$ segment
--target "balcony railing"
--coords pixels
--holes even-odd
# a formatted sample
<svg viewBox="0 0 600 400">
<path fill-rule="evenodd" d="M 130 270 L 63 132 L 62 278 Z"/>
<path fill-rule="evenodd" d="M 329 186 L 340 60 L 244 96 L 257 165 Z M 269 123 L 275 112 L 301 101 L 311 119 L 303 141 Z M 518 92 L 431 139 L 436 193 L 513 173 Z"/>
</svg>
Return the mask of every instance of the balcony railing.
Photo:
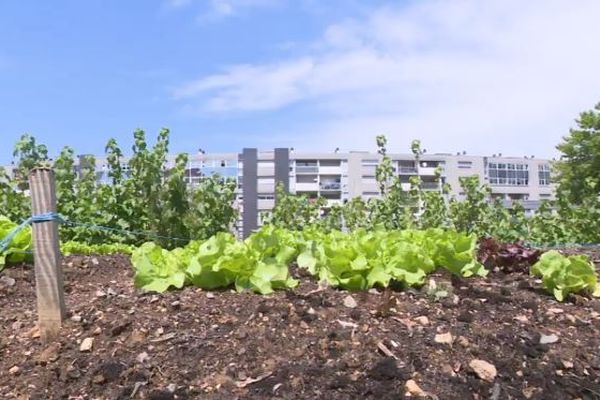
<svg viewBox="0 0 600 400">
<path fill-rule="evenodd" d="M 400 168 L 399 166 L 399 173 L 402 174 L 417 174 L 417 168 L 413 167 L 405 167 L 401 166 Z"/>
<path fill-rule="evenodd" d="M 328 190 L 339 191 L 341 188 L 341 183 L 337 182 L 321 182 L 319 186 L 320 188 L 320 190 Z"/>
<path fill-rule="evenodd" d="M 306 166 L 301 165 L 297 165 L 296 168 L 296 173 L 314 173 L 314 174 L 318 173 L 318 166 L 314 165 Z"/>
<path fill-rule="evenodd" d="M 422 182 L 421 184 L 421 188 L 427 190 L 435 190 L 440 189 L 440 183 L 436 182 Z"/>
</svg>

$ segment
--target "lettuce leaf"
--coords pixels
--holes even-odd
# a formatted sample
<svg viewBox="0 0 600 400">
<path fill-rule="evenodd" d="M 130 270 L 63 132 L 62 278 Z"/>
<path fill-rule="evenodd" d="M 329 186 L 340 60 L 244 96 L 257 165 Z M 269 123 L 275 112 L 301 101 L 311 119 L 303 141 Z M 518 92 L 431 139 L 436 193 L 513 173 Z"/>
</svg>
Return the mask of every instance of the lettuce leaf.
<svg viewBox="0 0 600 400">
<path fill-rule="evenodd" d="M 542 278 L 542 286 L 549 292 L 553 294 L 558 301 L 564 301 L 569 293 L 577 293 L 581 291 L 589 291 L 592 295 L 600 297 L 600 292 L 598 280 L 594 265 L 587 256 L 581 255 L 577 255 L 565 256 L 557 251 L 553 250 L 543 254 L 540 259 L 530 270 L 531 275 L 538 276 Z"/>
</svg>

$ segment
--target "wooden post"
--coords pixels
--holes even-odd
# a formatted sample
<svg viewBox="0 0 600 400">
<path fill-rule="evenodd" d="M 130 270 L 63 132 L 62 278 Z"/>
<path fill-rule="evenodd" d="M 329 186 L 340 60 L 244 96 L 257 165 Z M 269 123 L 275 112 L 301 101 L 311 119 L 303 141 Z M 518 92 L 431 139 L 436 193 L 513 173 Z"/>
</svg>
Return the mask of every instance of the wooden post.
<svg viewBox="0 0 600 400">
<path fill-rule="evenodd" d="M 62 269 L 60 263 L 60 255 L 58 235 L 58 220 L 33 223 L 32 227 L 37 301 L 38 317 L 41 339 L 46 342 L 58 336 L 66 312 L 65 308 Z M 56 199 L 54 171 L 49 168 L 37 168 L 31 171 L 29 180 L 32 203 L 32 215 L 37 215 L 56 212 Z"/>
</svg>

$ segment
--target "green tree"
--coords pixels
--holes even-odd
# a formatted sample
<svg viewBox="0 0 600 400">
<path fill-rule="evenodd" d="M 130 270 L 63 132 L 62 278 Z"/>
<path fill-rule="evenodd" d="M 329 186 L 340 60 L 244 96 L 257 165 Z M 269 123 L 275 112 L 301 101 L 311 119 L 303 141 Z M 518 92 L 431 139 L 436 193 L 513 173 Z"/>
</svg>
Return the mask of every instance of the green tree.
<svg viewBox="0 0 600 400">
<path fill-rule="evenodd" d="M 561 154 L 560 160 L 554 163 L 555 177 L 560 195 L 574 204 L 581 204 L 587 196 L 597 196 L 600 191 L 600 102 L 591 110 L 582 112 L 576 122 L 578 128 L 572 128 L 569 133 L 557 147 Z"/>
<path fill-rule="evenodd" d="M 17 182 L 17 185 L 20 190 L 27 190 L 29 187 L 28 180 L 29 172 L 34 168 L 45 164 L 48 160 L 48 151 L 46 146 L 42 144 L 38 144 L 35 138 L 29 134 L 24 134 L 16 144 L 12 156 L 17 158 L 17 167 L 15 171 L 15 178 Z"/>
</svg>

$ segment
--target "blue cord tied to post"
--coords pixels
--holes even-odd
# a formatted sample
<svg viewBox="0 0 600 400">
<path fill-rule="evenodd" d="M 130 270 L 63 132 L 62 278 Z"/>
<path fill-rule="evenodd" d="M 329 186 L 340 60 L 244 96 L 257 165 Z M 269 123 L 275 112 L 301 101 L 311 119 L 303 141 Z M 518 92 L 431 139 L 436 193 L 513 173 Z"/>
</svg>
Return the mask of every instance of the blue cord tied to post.
<svg viewBox="0 0 600 400">
<path fill-rule="evenodd" d="M 62 217 L 58 213 L 54 212 L 50 212 L 46 213 L 32 216 L 25 220 L 19 225 L 14 228 L 7 236 L 0 241 L 0 254 L 4 253 L 8 248 L 17 234 L 18 234 L 27 226 L 33 223 L 37 223 L 53 221 L 63 221 Z"/>
</svg>

